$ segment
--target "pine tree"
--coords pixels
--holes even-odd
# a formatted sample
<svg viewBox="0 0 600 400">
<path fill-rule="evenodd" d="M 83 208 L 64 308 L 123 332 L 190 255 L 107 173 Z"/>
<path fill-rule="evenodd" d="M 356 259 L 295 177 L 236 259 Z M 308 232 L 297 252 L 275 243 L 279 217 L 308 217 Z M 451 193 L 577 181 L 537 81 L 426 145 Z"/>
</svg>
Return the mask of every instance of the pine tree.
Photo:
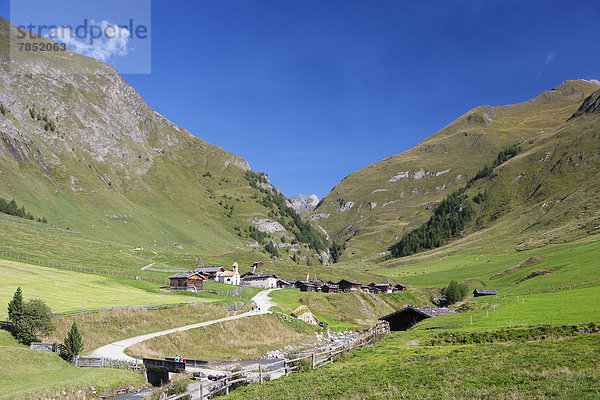
<svg viewBox="0 0 600 400">
<path fill-rule="evenodd" d="M 8 317 L 11 322 L 16 323 L 20 320 L 23 315 L 23 304 L 22 291 L 19 286 L 13 296 L 13 298 L 8 304 Z"/>
<path fill-rule="evenodd" d="M 74 357 L 80 354 L 83 349 L 82 337 L 78 329 L 77 325 L 75 321 L 73 321 L 71 328 L 67 336 L 64 341 L 64 343 L 66 350 L 66 355 L 70 357 Z"/>
</svg>

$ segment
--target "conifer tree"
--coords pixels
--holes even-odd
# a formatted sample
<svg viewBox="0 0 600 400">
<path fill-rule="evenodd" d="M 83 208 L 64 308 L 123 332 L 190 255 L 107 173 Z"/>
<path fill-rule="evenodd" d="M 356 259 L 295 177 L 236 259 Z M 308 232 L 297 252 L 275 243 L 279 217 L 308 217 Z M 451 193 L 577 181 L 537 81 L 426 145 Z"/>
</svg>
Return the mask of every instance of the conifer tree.
<svg viewBox="0 0 600 400">
<path fill-rule="evenodd" d="M 77 325 L 75 321 L 73 321 L 71 328 L 67 336 L 64 341 L 64 343 L 66 350 L 66 355 L 70 357 L 74 357 L 80 354 L 83 349 L 83 344 L 82 337 L 78 329 Z"/>
</svg>

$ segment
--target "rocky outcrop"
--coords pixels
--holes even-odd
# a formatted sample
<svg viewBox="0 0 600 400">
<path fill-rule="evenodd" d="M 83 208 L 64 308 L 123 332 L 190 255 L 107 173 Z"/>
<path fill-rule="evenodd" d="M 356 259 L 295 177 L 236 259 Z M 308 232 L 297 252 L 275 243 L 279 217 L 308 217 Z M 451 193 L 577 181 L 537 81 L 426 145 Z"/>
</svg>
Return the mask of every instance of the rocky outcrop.
<svg viewBox="0 0 600 400">
<path fill-rule="evenodd" d="M 298 194 L 288 198 L 291 206 L 293 208 L 297 211 L 305 211 L 310 212 L 314 210 L 319 202 L 318 198 L 315 194 L 307 195 Z"/>
<path fill-rule="evenodd" d="M 600 112 L 600 89 L 591 95 L 587 97 L 579 108 L 569 119 L 570 120 L 584 114 L 596 113 Z"/>
</svg>

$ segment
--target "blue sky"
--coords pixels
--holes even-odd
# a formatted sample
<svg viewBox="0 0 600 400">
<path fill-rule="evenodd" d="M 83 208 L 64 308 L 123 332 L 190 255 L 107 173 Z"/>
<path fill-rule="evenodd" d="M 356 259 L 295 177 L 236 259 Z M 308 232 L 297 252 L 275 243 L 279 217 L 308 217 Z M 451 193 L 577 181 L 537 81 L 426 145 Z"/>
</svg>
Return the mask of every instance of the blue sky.
<svg viewBox="0 0 600 400">
<path fill-rule="evenodd" d="M 125 78 L 155 110 L 195 135 L 247 159 L 254 170 L 268 172 L 272 182 L 288 196 L 297 193 L 326 195 L 345 175 L 389 156 L 409 149 L 472 108 L 482 104 L 502 105 L 526 100 L 570 78 L 600 79 L 600 47 L 598 39 L 599 1 L 372 1 L 202 0 L 198 1 L 152 0 L 152 61 L 150 74 L 124 74 Z M 8 4 L 4 3 L 1 14 L 8 19 Z"/>
</svg>

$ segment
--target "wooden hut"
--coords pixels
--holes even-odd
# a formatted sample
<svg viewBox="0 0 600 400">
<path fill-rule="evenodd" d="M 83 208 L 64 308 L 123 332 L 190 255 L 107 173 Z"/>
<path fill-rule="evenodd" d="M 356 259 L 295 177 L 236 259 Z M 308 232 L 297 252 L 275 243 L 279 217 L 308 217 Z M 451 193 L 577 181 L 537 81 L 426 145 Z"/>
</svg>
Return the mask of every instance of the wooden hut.
<svg viewBox="0 0 600 400">
<path fill-rule="evenodd" d="M 169 277 L 170 281 L 170 290 L 181 290 L 197 292 L 203 290 L 203 281 L 208 279 L 208 277 L 196 271 L 190 271 L 176 274 Z"/>
<path fill-rule="evenodd" d="M 339 286 L 335 283 L 329 283 L 329 282 L 325 284 L 324 285 L 321 289 L 322 292 L 327 293 L 337 293 L 339 289 Z"/>
<path fill-rule="evenodd" d="M 399 331 L 406 330 L 424 319 L 444 315 L 456 313 L 454 311 L 445 307 L 419 307 L 409 306 L 380 318 L 378 319 L 387 321 L 390 325 L 390 330 L 395 331 Z"/>
<path fill-rule="evenodd" d="M 395 292 L 399 291 L 403 291 L 406 290 L 406 286 L 401 284 L 396 284 L 398 285 L 393 286 L 393 291 Z"/>
<path fill-rule="evenodd" d="M 338 282 L 339 291 L 344 292 L 352 291 L 353 292 L 360 292 L 362 289 L 362 283 L 357 281 L 353 281 L 344 279 Z"/>
<path fill-rule="evenodd" d="M 498 295 L 498 291 L 497 290 L 489 289 L 475 289 L 473 292 L 474 297 L 486 296 L 493 295 Z"/>
<path fill-rule="evenodd" d="M 372 283 L 368 285 L 371 293 L 381 294 L 382 293 L 392 293 L 392 284 L 390 283 L 373 283 L 372 281 Z"/>
<path fill-rule="evenodd" d="M 205 267 L 197 268 L 195 271 L 206 277 L 211 280 L 218 281 L 221 273 L 225 272 L 225 268 L 222 266 L 212 266 L 210 267 Z"/>
</svg>

